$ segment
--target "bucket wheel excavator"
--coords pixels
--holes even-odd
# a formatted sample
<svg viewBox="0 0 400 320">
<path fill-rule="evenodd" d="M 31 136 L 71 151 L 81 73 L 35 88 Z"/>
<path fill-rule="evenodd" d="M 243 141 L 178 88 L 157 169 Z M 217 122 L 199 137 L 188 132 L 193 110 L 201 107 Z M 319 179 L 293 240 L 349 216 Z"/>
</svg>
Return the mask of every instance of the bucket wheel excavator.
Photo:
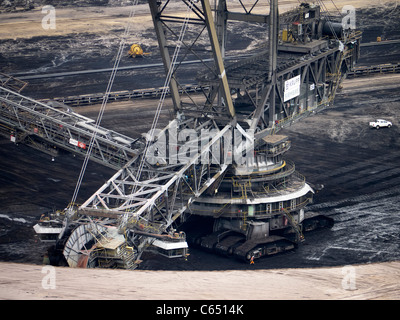
<svg viewBox="0 0 400 320">
<path fill-rule="evenodd" d="M 134 269 L 140 265 L 143 251 L 152 250 L 167 257 L 187 257 L 189 244 L 217 253 L 247 261 L 296 248 L 304 240 L 306 231 L 334 225 L 332 219 L 306 210 L 306 206 L 312 201 L 314 191 L 285 155 L 291 146 L 290 137 L 277 133 L 283 128 L 331 105 L 340 81 L 356 62 L 359 54 L 360 34 L 354 29 L 346 28 L 330 16 L 324 16 L 319 5 L 302 3 L 299 8 L 278 15 L 278 0 L 271 0 L 269 6 L 258 1 L 241 1 L 232 5 L 224 0 L 217 0 L 212 6 L 209 0 L 158 1 L 150 0 L 148 2 L 167 78 L 166 89 L 161 98 L 156 112 L 155 123 L 167 92 L 172 99 L 175 117 L 166 127 L 159 129 L 153 124 L 152 129 L 138 142 L 132 158 L 84 203 L 78 207 L 71 205 L 67 209 L 36 226 L 38 234 L 49 236 L 49 226 L 58 222 L 56 235 L 57 247 L 70 267 L 114 267 Z M 228 28 L 228 22 L 234 25 L 256 24 L 264 36 L 259 47 L 245 56 L 228 56 L 236 28 Z M 203 93 L 193 96 L 183 90 L 180 79 L 189 73 L 197 74 L 197 81 L 203 85 Z M 185 69 L 185 60 L 194 57 L 202 61 L 202 68 L 195 71 Z M 186 224 L 186 229 L 177 230 L 177 222 Z M 177 14 L 177 8 L 184 11 L 185 15 Z"/>
</svg>

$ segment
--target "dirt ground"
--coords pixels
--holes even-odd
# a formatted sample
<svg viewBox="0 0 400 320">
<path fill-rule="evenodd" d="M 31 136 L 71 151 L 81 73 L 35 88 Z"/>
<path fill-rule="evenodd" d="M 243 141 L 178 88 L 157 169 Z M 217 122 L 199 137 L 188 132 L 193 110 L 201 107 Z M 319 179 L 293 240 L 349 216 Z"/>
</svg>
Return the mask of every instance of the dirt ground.
<svg viewBox="0 0 400 320">
<path fill-rule="evenodd" d="M 56 269 L 56 289 L 43 289 L 42 257 L 45 247 L 39 244 L 32 229 L 41 213 L 52 208 L 63 209 L 71 198 L 83 160 L 66 154 L 52 162 L 51 157 L 22 145 L 15 145 L 0 137 L 0 261 L 0 299 L 348 299 L 399 299 L 400 221 L 400 149 L 398 112 L 400 100 L 400 75 L 386 75 L 378 77 L 346 80 L 335 101 L 335 106 L 300 122 L 282 131 L 290 137 L 293 146 L 287 155 L 311 184 L 325 186 L 316 195 L 308 210 L 319 211 L 334 218 L 335 226 L 330 230 L 306 235 L 306 242 L 295 251 L 262 260 L 253 266 L 193 249 L 187 262 L 173 261 L 149 255 L 139 271 Z M 111 61 L 115 41 L 114 34 L 123 29 L 124 21 L 118 26 L 119 18 L 127 9 L 99 7 L 80 9 L 62 8 L 59 13 L 60 30 L 63 34 L 48 38 L 36 24 L 42 13 L 36 10 L 14 15 L 8 13 L 0 16 L 0 68 L 7 72 L 22 72 L 31 64 L 34 72 L 49 72 L 67 70 L 72 66 L 89 68 L 106 67 L 103 63 Z M 102 125 L 132 136 L 148 131 L 145 123 L 150 123 L 157 100 L 152 105 L 148 100 L 109 104 L 103 119 Z M 79 89 L 100 93 L 109 75 L 84 79 L 65 79 L 33 82 L 28 86 L 25 94 L 43 98 L 63 91 L 66 95 Z M 78 200 L 84 201 L 112 175 L 113 171 L 96 164 L 90 164 Z M 364 49 L 362 64 L 371 64 L 400 62 L 398 45 Z M 366 26 L 370 40 L 383 33 L 388 37 L 396 38 L 396 31 L 389 22 L 382 24 L 383 16 Z M 392 129 L 375 131 L 368 128 L 368 122 L 381 117 L 393 121 Z M 356 290 L 352 290 L 342 281 L 348 279 L 343 267 L 350 264 L 355 267 Z M 334 1 L 339 8 L 344 4 L 369 5 L 370 14 L 375 12 L 371 6 L 376 1 Z M 97 115 L 96 107 L 75 109 L 83 114 L 93 117 Z M 99 33 L 101 37 L 90 43 L 87 28 Z M 24 22 L 30 23 L 34 37 L 28 36 Z M 88 44 L 88 50 L 81 53 L 80 43 Z M 388 13 L 399 12 L 391 2 Z M 168 119 L 166 109 L 161 120 L 165 123 Z M 95 17 L 100 10 L 104 10 L 104 17 Z M 130 89 L 125 82 L 120 82 L 121 88 Z M 99 52 L 89 52 L 99 44 Z M 66 54 L 62 54 L 64 45 L 68 47 Z M 137 125 L 138 114 L 143 121 Z M 132 75 L 126 74 L 124 79 L 131 79 Z M 145 27 L 140 37 L 148 32 Z M 248 286 L 249 282 L 258 286 Z"/>
<path fill-rule="evenodd" d="M 132 271 L 122 270 L 55 268 L 47 269 L 37 265 L 6 263 L 0 263 L 0 299 L 36 299 L 101 300 L 105 299 L 154 300 L 298 300 L 377 300 L 400 299 L 400 262 L 382 263 L 329 268 L 254 270 L 241 271 L 235 270 L 214 272 L 210 271 Z M 147 310 L 149 316 L 156 310 Z"/>
<path fill-rule="evenodd" d="M 48 29 L 42 28 L 42 20 L 45 15 L 42 11 L 42 6 L 38 4 L 33 10 L 19 12 L 17 17 L 14 12 L 5 12 L 1 14 L 2 19 L 0 31 L 0 39 L 14 39 L 29 38 L 41 36 L 53 36 L 88 32 L 96 34 L 109 32 L 111 30 L 123 30 L 129 20 L 128 10 L 130 6 L 114 6 L 100 5 L 96 6 L 96 2 L 106 2 L 104 1 L 91 1 L 95 5 L 88 7 L 71 7 L 59 6 L 55 3 L 57 24 L 55 29 Z M 135 23 L 135 32 L 140 34 L 144 28 L 149 28 L 148 23 L 151 23 L 148 6 L 144 1 L 140 1 L 135 10 L 135 17 L 132 21 Z M 352 5 L 357 8 L 377 5 L 377 1 L 369 0 L 337 0 L 333 1 L 327 1 L 324 4 L 327 9 L 331 11 L 336 11 L 346 5 Z M 287 11 L 300 3 L 295 0 L 280 1 L 279 8 L 280 12 Z M 253 13 L 266 13 L 270 10 L 267 4 L 264 6 L 260 5 L 255 7 Z M 229 4 L 231 8 L 240 8 L 240 4 L 237 2 Z M 241 2 L 250 7 L 254 2 L 253 0 L 249 1 L 244 0 Z M 394 1 L 379 1 L 379 5 L 386 3 L 394 3 Z M 30 24 L 29 33 L 26 32 L 26 23 Z M 181 10 L 181 4 L 176 3 L 177 10 Z"/>
</svg>

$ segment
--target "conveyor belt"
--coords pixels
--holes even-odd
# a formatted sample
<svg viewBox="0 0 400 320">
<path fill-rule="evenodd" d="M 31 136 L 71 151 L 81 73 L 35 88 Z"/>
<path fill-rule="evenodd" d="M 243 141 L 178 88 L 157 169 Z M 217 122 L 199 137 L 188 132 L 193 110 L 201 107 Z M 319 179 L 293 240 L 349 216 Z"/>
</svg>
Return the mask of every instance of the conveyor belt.
<svg viewBox="0 0 400 320">
<path fill-rule="evenodd" d="M 385 64 L 370 66 L 363 66 L 355 67 L 353 71 L 349 71 L 347 75 L 349 78 L 361 76 L 368 76 L 377 74 L 398 73 L 400 72 L 400 63 L 396 63 L 398 64 Z"/>
<path fill-rule="evenodd" d="M 91 140 L 93 137 L 93 148 L 91 154 L 91 159 L 114 169 L 119 169 L 138 154 L 138 150 L 142 148 L 143 144 L 142 142 L 108 129 L 96 126 L 94 120 L 75 113 L 61 104 L 54 103 L 50 104 L 46 104 L 24 96 L 4 87 L 0 87 L 0 124 L 9 129 L 1 132 L 15 142 L 26 142 L 23 140 L 35 141 L 35 146 L 46 145 L 55 146 L 84 156 L 86 153 Z"/>
</svg>

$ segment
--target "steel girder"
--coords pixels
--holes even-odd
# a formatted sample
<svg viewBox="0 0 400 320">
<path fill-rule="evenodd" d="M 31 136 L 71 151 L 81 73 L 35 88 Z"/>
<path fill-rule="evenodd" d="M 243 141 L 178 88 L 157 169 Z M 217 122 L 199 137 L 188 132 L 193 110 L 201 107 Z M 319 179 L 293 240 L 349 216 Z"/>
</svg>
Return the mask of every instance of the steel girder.
<svg viewBox="0 0 400 320">
<path fill-rule="evenodd" d="M 184 219 L 183 214 L 190 211 L 190 205 L 194 200 L 208 190 L 216 190 L 229 165 L 223 161 L 212 161 L 212 157 L 225 145 L 233 142 L 230 138 L 234 124 L 230 123 L 221 129 L 211 120 L 200 121 L 194 118 L 182 121 L 173 120 L 161 133 L 168 131 L 168 141 L 174 141 L 169 146 L 168 151 L 187 161 L 170 164 L 171 154 L 165 158 L 159 157 L 157 163 L 151 165 L 148 152 L 144 151 L 128 163 L 113 176 L 84 203 L 76 211 L 72 210 L 72 215 L 77 215 L 80 220 L 87 223 L 95 219 L 101 225 L 117 226 L 120 234 L 125 235 L 130 246 L 134 246 L 134 262 L 130 268 L 134 269 L 138 266 L 140 257 L 148 245 L 161 234 L 175 234 L 173 224 L 176 219 L 181 218 L 181 223 Z M 202 140 L 190 141 L 173 139 L 173 135 L 179 136 L 186 130 L 191 130 L 200 134 L 201 130 L 207 130 L 210 134 L 202 136 Z M 153 141 L 155 144 L 160 137 L 160 132 Z M 193 155 L 189 148 L 193 148 L 197 152 Z M 230 150 L 226 146 L 224 150 Z M 191 155 L 187 156 L 188 151 Z M 154 147 L 151 152 L 155 151 Z"/>
<path fill-rule="evenodd" d="M 186 161 L 171 164 L 172 155 L 170 155 L 154 164 L 149 164 L 152 155 L 144 153 L 132 160 L 112 177 L 82 205 L 78 209 L 79 214 L 93 216 L 119 219 L 119 227 L 121 231 L 131 228 L 140 224 L 146 225 L 152 231 L 156 233 L 165 232 L 172 222 L 176 220 L 185 210 L 189 209 L 192 200 L 199 196 L 221 177 L 229 165 L 224 163 L 210 163 L 209 159 L 213 156 L 213 150 L 217 150 L 223 141 L 224 135 L 231 133 L 232 124 L 228 124 L 220 130 L 212 120 L 197 126 L 198 132 L 203 129 L 210 130 L 213 135 L 206 135 L 207 141 L 196 140 L 196 145 L 190 145 L 196 153 L 186 158 L 187 149 L 191 142 L 175 140 L 169 147 L 170 152 L 174 149 L 179 150 L 174 154 Z M 172 141 L 174 133 L 178 136 L 185 130 L 192 127 L 194 119 L 180 123 L 174 119 L 166 129 L 176 126 L 173 134 L 169 133 L 168 139 Z M 140 161 L 144 161 L 144 164 L 140 170 Z M 201 141 L 202 148 L 197 148 Z"/>
<path fill-rule="evenodd" d="M 359 35 L 354 34 L 343 39 L 321 39 L 317 26 L 321 20 L 319 8 L 315 17 L 304 22 L 304 38 L 308 36 L 313 39 L 309 44 L 278 45 L 278 35 L 280 31 L 280 25 L 286 26 L 304 18 L 304 14 L 313 9 L 302 8 L 283 14 L 281 22 L 278 10 L 278 1 L 270 1 L 268 13 L 267 4 L 260 1 L 240 1 L 236 6 L 224 0 L 215 1 L 213 20 L 210 16 L 211 12 L 209 1 L 202 1 L 195 3 L 186 0 L 178 1 L 161 1 L 149 0 L 153 19 L 157 32 L 161 51 L 164 58 L 168 57 L 169 51 L 177 37 L 175 29 L 182 21 L 182 17 L 175 13 L 173 4 L 181 2 L 183 6 L 190 6 L 193 13 L 191 37 L 183 41 L 183 47 L 186 51 L 179 63 L 172 67 L 168 61 L 164 63 L 166 71 L 173 67 L 174 83 L 180 86 L 179 74 L 181 63 L 192 54 L 202 61 L 212 55 L 214 64 L 204 63 L 204 70 L 198 79 L 210 89 L 204 92 L 204 101 L 200 103 L 188 93 L 184 93 L 175 105 L 175 110 L 180 110 L 191 116 L 206 114 L 212 116 L 223 126 L 233 115 L 244 128 L 250 128 L 259 132 L 258 137 L 275 132 L 291 121 L 311 114 L 310 110 L 316 111 L 329 105 L 332 101 L 343 74 L 352 67 L 358 56 Z M 227 25 L 232 21 L 244 21 L 250 23 L 264 24 L 267 28 L 265 40 L 268 48 L 264 51 L 259 51 L 250 57 L 225 65 Z M 284 83 L 297 75 L 301 76 L 301 95 L 286 101 L 284 99 Z M 247 98 L 248 106 L 243 110 L 238 109 L 237 102 L 243 97 Z M 209 35 L 205 45 L 200 44 L 205 35 L 206 29 Z M 347 46 L 351 41 L 356 48 L 351 53 Z M 182 97 L 189 96 L 189 102 L 183 102 Z M 171 92 L 179 90 L 171 85 Z M 342 43 L 345 47 L 344 51 L 340 47 Z"/>
<path fill-rule="evenodd" d="M 206 113 L 220 119 L 224 124 L 236 115 L 224 61 L 225 53 L 225 38 L 228 20 L 245 21 L 261 23 L 269 22 L 269 15 L 254 14 L 258 1 L 240 1 L 240 6 L 233 11 L 229 11 L 226 0 L 215 1 L 215 7 L 211 8 L 210 1 L 190 1 L 186 0 L 176 1 L 164 1 L 148 0 L 165 69 L 167 72 L 174 67 L 170 88 L 174 103 L 175 111 L 183 111 L 193 116 L 198 116 Z M 203 92 L 204 96 L 202 102 L 190 97 L 190 93 L 183 91 L 180 71 L 182 64 L 186 60 L 193 57 L 202 61 L 205 70 L 211 73 L 215 80 L 209 90 Z M 176 29 L 183 21 L 183 16 L 176 14 L 176 3 L 181 3 L 183 7 L 188 6 L 192 14 L 191 21 L 190 37 L 186 37 L 182 42 L 182 48 L 186 51 L 175 65 L 171 65 L 170 57 L 172 53 L 171 48 L 175 47 L 178 37 Z M 189 102 L 181 100 L 183 95 L 189 97 Z M 179 90 L 184 92 L 179 99 Z M 210 64 L 209 56 L 213 56 Z M 211 14 L 215 10 L 215 17 Z M 247 2 L 247 7 L 243 3 Z"/>
<path fill-rule="evenodd" d="M 43 146 L 42 151 L 47 151 L 43 148 L 51 149 L 45 145 L 54 146 L 85 156 L 89 148 L 91 142 L 93 146 L 90 156 L 92 160 L 112 168 L 117 169 L 122 167 L 138 154 L 139 150 L 143 147 L 143 142 L 126 136 L 116 132 L 96 125 L 94 120 L 75 113 L 59 103 L 51 106 L 27 97 L 3 87 L 0 87 L 0 121 L 6 129 L 6 134 L 15 138 L 15 142 L 35 141 L 33 146 Z"/>
</svg>

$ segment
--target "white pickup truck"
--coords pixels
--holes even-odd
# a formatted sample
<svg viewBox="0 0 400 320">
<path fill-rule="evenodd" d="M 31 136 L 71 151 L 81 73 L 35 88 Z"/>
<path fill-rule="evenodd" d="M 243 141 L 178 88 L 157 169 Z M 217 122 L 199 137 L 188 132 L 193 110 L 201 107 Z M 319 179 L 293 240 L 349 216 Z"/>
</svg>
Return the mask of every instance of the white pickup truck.
<svg viewBox="0 0 400 320">
<path fill-rule="evenodd" d="M 374 128 L 378 129 L 382 127 L 386 127 L 390 128 L 392 125 L 393 124 L 389 121 L 388 121 L 381 119 L 376 120 L 378 121 L 373 122 L 369 122 L 369 126 L 372 128 Z"/>
</svg>

